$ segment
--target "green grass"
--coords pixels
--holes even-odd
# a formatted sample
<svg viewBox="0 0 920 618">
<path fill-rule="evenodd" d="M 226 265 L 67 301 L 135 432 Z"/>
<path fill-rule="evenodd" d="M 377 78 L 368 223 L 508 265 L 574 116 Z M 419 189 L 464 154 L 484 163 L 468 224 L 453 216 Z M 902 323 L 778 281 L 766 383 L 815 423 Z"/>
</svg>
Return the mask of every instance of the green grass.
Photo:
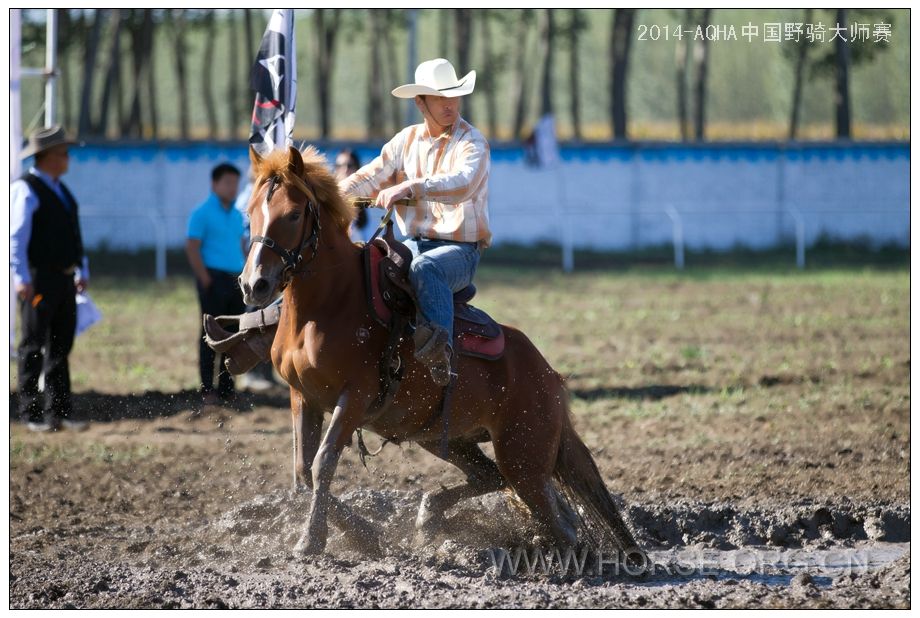
<svg viewBox="0 0 920 618">
<path fill-rule="evenodd" d="M 479 290 L 474 303 L 501 322 L 521 328 L 572 386 L 576 400 L 633 403 L 641 408 L 666 396 L 728 403 L 765 381 L 838 379 L 856 374 L 899 375 L 910 358 L 906 340 L 909 327 L 909 276 L 907 251 L 862 252 L 856 267 L 854 253 L 823 250 L 827 267 L 811 266 L 802 272 L 765 254 L 762 264 L 749 265 L 754 255 L 719 254 L 708 264 L 696 264 L 681 272 L 666 264 L 636 265 L 624 254 L 603 257 L 621 261 L 619 266 L 587 268 L 566 275 L 557 266 L 540 267 L 516 249 L 498 248 L 487 251 L 475 280 Z M 160 282 L 131 274 L 150 256 L 93 256 L 93 277 L 90 292 L 103 313 L 103 321 L 78 338 L 71 364 L 74 389 L 107 393 L 174 392 L 194 390 L 197 381 L 198 307 L 191 274 L 179 272 Z M 677 393 L 666 390 L 674 385 L 682 387 Z M 15 385 L 15 370 L 11 363 L 11 378 Z M 536 248 L 537 256 L 550 250 Z"/>
<path fill-rule="evenodd" d="M 84 462 L 88 460 L 98 463 L 105 463 L 124 464 L 138 461 L 156 454 L 157 449 L 148 445 L 132 445 L 125 447 L 114 447 L 96 442 L 41 443 L 27 442 L 20 439 L 12 439 L 10 446 L 10 457 L 11 465 L 24 464 L 46 464 L 56 462 Z"/>
<path fill-rule="evenodd" d="M 721 251 L 703 249 L 685 251 L 685 269 L 679 272 L 674 265 L 673 247 L 666 245 L 633 251 L 608 251 L 574 250 L 574 271 L 614 271 L 660 277 L 689 277 L 699 279 L 736 275 L 744 277 L 756 275 L 781 276 L 820 272 L 826 274 L 840 270 L 849 273 L 862 271 L 901 270 L 909 267 L 910 250 L 896 245 L 872 246 L 869 242 L 861 240 L 845 242 L 822 238 L 806 249 L 806 269 L 797 269 L 794 245 L 758 250 L 739 246 L 729 250 Z M 485 253 L 481 264 L 500 267 L 509 267 L 515 273 L 521 270 L 560 270 L 562 262 L 561 246 L 549 243 L 540 243 L 533 246 L 506 244 L 491 248 Z"/>
</svg>

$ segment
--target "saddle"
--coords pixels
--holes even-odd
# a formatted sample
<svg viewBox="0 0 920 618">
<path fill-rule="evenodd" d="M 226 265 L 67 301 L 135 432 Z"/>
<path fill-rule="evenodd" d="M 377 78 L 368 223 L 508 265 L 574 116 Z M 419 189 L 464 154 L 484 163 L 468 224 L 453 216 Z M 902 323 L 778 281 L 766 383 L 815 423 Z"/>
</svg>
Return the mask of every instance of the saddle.
<svg viewBox="0 0 920 618">
<path fill-rule="evenodd" d="M 413 257 L 408 248 L 394 238 L 388 228 L 388 233 L 373 240 L 365 246 L 364 258 L 368 308 L 375 320 L 387 329 L 392 328 L 395 314 L 414 321 L 416 314 L 415 298 L 409 279 L 409 266 Z M 453 349 L 463 355 L 492 360 L 501 359 L 505 344 L 504 334 L 500 325 L 485 312 L 469 304 L 476 292 L 475 286 L 470 285 L 454 294 L 454 336 Z"/>
</svg>

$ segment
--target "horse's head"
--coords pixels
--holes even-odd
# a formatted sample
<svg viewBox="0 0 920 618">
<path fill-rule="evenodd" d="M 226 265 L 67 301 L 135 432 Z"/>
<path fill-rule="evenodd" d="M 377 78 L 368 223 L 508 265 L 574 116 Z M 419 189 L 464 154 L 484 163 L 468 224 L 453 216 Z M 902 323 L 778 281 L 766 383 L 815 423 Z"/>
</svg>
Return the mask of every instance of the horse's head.
<svg viewBox="0 0 920 618">
<path fill-rule="evenodd" d="M 240 280 L 245 302 L 250 305 L 265 306 L 292 276 L 304 273 L 307 264 L 323 252 L 322 238 L 329 234 L 347 234 L 347 228 L 353 216 L 353 208 L 344 201 L 323 156 L 310 146 L 302 152 L 290 146 L 287 150 L 275 150 L 263 158 L 250 148 L 250 153 L 255 179 L 248 209 L 252 243 Z"/>
</svg>

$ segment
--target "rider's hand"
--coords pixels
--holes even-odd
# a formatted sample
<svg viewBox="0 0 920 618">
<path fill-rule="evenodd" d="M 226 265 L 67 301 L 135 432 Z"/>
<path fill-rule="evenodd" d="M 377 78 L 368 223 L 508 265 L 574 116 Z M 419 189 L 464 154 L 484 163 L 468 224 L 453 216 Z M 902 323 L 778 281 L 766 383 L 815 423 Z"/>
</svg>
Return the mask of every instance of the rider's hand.
<svg viewBox="0 0 920 618">
<path fill-rule="evenodd" d="M 87 289 L 88 281 L 84 278 L 79 278 L 76 282 L 75 287 L 77 293 L 82 293 Z"/>
<path fill-rule="evenodd" d="M 412 196 L 412 181 L 405 181 L 401 183 L 380 191 L 376 199 L 376 205 L 383 208 L 388 209 L 397 201 Z"/>
</svg>

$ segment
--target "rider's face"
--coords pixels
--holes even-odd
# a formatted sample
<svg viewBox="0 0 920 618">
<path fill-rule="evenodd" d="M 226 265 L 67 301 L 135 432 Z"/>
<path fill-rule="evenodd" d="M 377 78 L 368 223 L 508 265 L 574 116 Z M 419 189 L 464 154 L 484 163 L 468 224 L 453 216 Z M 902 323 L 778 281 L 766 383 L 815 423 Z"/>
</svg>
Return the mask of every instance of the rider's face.
<svg viewBox="0 0 920 618">
<path fill-rule="evenodd" d="M 461 101 L 459 97 L 452 98 L 430 95 L 416 97 L 416 103 L 419 109 L 425 117 L 441 127 L 447 127 L 453 125 L 459 116 L 461 105 Z"/>
</svg>

